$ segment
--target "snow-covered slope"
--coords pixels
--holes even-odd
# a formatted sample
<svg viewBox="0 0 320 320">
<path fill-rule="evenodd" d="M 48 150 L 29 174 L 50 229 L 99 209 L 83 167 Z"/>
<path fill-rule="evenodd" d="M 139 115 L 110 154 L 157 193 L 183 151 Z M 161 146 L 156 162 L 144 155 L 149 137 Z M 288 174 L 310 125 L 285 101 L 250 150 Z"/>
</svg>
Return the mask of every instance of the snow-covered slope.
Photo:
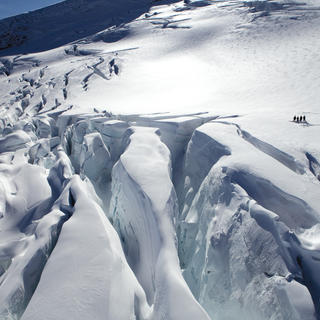
<svg viewBox="0 0 320 320">
<path fill-rule="evenodd" d="M 319 91 L 320 9 L 315 1 L 207 1 L 69 0 L 38 11 L 0 21 L 0 244 L 0 319 L 111 319 L 178 320 L 182 319 L 305 320 L 320 319 L 320 203 L 320 146 L 318 140 L 320 130 Z M 306 116 L 306 121 L 294 122 L 293 116 Z"/>
</svg>

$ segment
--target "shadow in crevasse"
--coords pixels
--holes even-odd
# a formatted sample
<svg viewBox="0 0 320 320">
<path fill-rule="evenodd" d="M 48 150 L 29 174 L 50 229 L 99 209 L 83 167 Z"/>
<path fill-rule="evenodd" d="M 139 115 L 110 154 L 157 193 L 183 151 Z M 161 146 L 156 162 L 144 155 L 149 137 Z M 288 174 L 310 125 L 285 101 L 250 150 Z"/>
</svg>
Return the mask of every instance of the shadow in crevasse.
<svg viewBox="0 0 320 320">
<path fill-rule="evenodd" d="M 269 13 L 275 11 L 283 10 L 290 7 L 295 6 L 304 6 L 307 4 L 303 3 L 286 3 L 271 1 L 273 2 L 269 1 L 265 0 L 267 1 L 247 1 L 243 2 L 243 6 L 249 7 L 249 11 L 253 13 L 258 12 L 265 12 Z"/>
<path fill-rule="evenodd" d="M 15 55 L 39 52 L 59 47 L 68 43 L 73 42 L 90 37 L 90 41 L 97 41 L 114 42 L 119 40 L 128 35 L 129 31 L 123 26 L 136 18 L 149 11 L 151 6 L 173 3 L 178 0 L 115 0 L 67 0 L 60 3 L 38 10 L 17 16 L 4 19 L 0 21 L 0 56 Z"/>
<path fill-rule="evenodd" d="M 294 15 L 290 18 L 294 19 L 298 19 L 303 16 L 306 12 L 311 13 L 318 12 L 320 11 L 320 7 L 311 6 L 304 2 L 288 1 L 278 1 L 262 0 L 257 1 L 242 1 L 243 6 L 249 8 L 249 12 L 253 13 L 257 15 L 254 20 L 261 17 L 270 15 L 274 12 L 285 12 L 290 15 Z"/>
</svg>

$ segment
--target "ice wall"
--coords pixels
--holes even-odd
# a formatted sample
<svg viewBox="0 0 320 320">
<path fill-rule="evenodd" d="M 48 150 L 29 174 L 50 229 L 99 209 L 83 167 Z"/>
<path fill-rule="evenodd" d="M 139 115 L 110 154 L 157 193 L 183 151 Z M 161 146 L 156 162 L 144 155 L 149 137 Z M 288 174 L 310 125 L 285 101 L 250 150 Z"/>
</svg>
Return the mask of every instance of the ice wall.
<svg viewBox="0 0 320 320">
<path fill-rule="evenodd" d="M 317 228 L 319 219 L 319 208 L 314 196 L 319 187 L 311 181 L 309 185 L 295 168 L 300 164 L 289 165 L 283 153 L 273 147 L 272 152 L 259 148 L 262 143 L 252 147 L 240 132 L 240 127 L 229 123 L 214 122 L 205 125 L 196 130 L 189 144 L 185 165 L 185 203 L 181 213 L 184 218 L 180 223 L 180 260 L 186 280 L 195 296 L 214 319 L 271 319 L 275 318 L 288 319 L 315 318 L 314 311 L 310 298 L 310 293 L 317 307 L 317 276 L 313 277 L 313 285 L 308 284 L 309 273 L 314 275 L 316 259 L 311 259 L 300 239 L 309 228 Z M 200 136 L 209 147 L 204 150 L 193 148 Z M 303 188 L 295 185 L 299 179 L 304 179 Z M 210 162 L 211 168 L 201 165 Z M 203 157 L 209 160 L 199 162 Z M 279 162 L 279 153 L 283 156 Z M 303 302 L 304 307 L 300 304 L 299 299 Z M 287 154 L 286 158 L 291 159 Z"/>
<path fill-rule="evenodd" d="M 112 196 L 110 209 L 113 214 L 113 221 L 122 241 L 125 254 L 131 267 L 145 291 L 149 303 L 153 305 L 152 319 L 185 319 L 190 318 L 209 319 L 204 311 L 193 297 L 181 274 L 177 250 L 177 242 L 175 232 L 175 225 L 178 213 L 177 200 L 174 188 L 171 179 L 171 166 L 170 153 L 167 147 L 162 143 L 158 134 L 154 129 L 142 128 L 134 128 L 127 148 L 114 168 L 112 178 Z"/>
<path fill-rule="evenodd" d="M 231 119 L 209 115 L 168 116 L 110 115 L 99 113 L 95 115 L 67 114 L 57 118 L 34 117 L 15 124 L 7 133 L 5 128 L 2 139 L 6 149 L 0 154 L 1 193 L 0 282 L 1 316 L 5 319 L 61 319 L 65 318 L 122 319 L 316 319 L 319 292 L 318 263 L 318 252 L 319 207 L 316 196 L 319 191 L 318 179 L 310 169 L 308 159 L 303 163 L 297 156 L 258 138 Z"/>
</svg>

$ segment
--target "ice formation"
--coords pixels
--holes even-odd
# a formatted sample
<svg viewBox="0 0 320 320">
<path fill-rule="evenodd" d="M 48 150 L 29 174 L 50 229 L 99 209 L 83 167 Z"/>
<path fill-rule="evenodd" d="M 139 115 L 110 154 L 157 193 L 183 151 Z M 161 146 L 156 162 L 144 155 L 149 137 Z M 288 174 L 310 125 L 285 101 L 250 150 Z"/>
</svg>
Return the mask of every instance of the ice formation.
<svg viewBox="0 0 320 320">
<path fill-rule="evenodd" d="M 320 202 L 320 151 L 318 142 L 320 117 L 318 111 L 319 89 L 320 10 L 315 1 L 309 0 L 304 3 L 281 1 L 136 1 L 68 0 L 51 7 L 0 21 L 0 222 L 0 319 L 41 320 L 45 319 L 172 320 L 200 319 L 207 320 L 314 320 L 320 318 Z M 305 122 L 292 122 L 293 115 L 306 115 Z"/>
</svg>

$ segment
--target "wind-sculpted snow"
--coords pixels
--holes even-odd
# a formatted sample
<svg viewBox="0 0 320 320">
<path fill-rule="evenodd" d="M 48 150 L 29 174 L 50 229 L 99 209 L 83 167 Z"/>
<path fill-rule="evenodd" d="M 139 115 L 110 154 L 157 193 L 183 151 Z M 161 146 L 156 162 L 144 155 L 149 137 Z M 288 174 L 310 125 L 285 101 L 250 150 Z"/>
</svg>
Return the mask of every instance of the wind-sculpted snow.
<svg viewBox="0 0 320 320">
<path fill-rule="evenodd" d="M 319 9 L 313 0 L 302 3 L 282 1 L 134 1 L 68 0 L 52 7 L 1 21 L 0 98 L 0 319 L 12 319 L 180 320 L 202 319 L 223 320 L 320 320 L 320 236 L 320 188 L 319 111 Z"/>
</svg>

